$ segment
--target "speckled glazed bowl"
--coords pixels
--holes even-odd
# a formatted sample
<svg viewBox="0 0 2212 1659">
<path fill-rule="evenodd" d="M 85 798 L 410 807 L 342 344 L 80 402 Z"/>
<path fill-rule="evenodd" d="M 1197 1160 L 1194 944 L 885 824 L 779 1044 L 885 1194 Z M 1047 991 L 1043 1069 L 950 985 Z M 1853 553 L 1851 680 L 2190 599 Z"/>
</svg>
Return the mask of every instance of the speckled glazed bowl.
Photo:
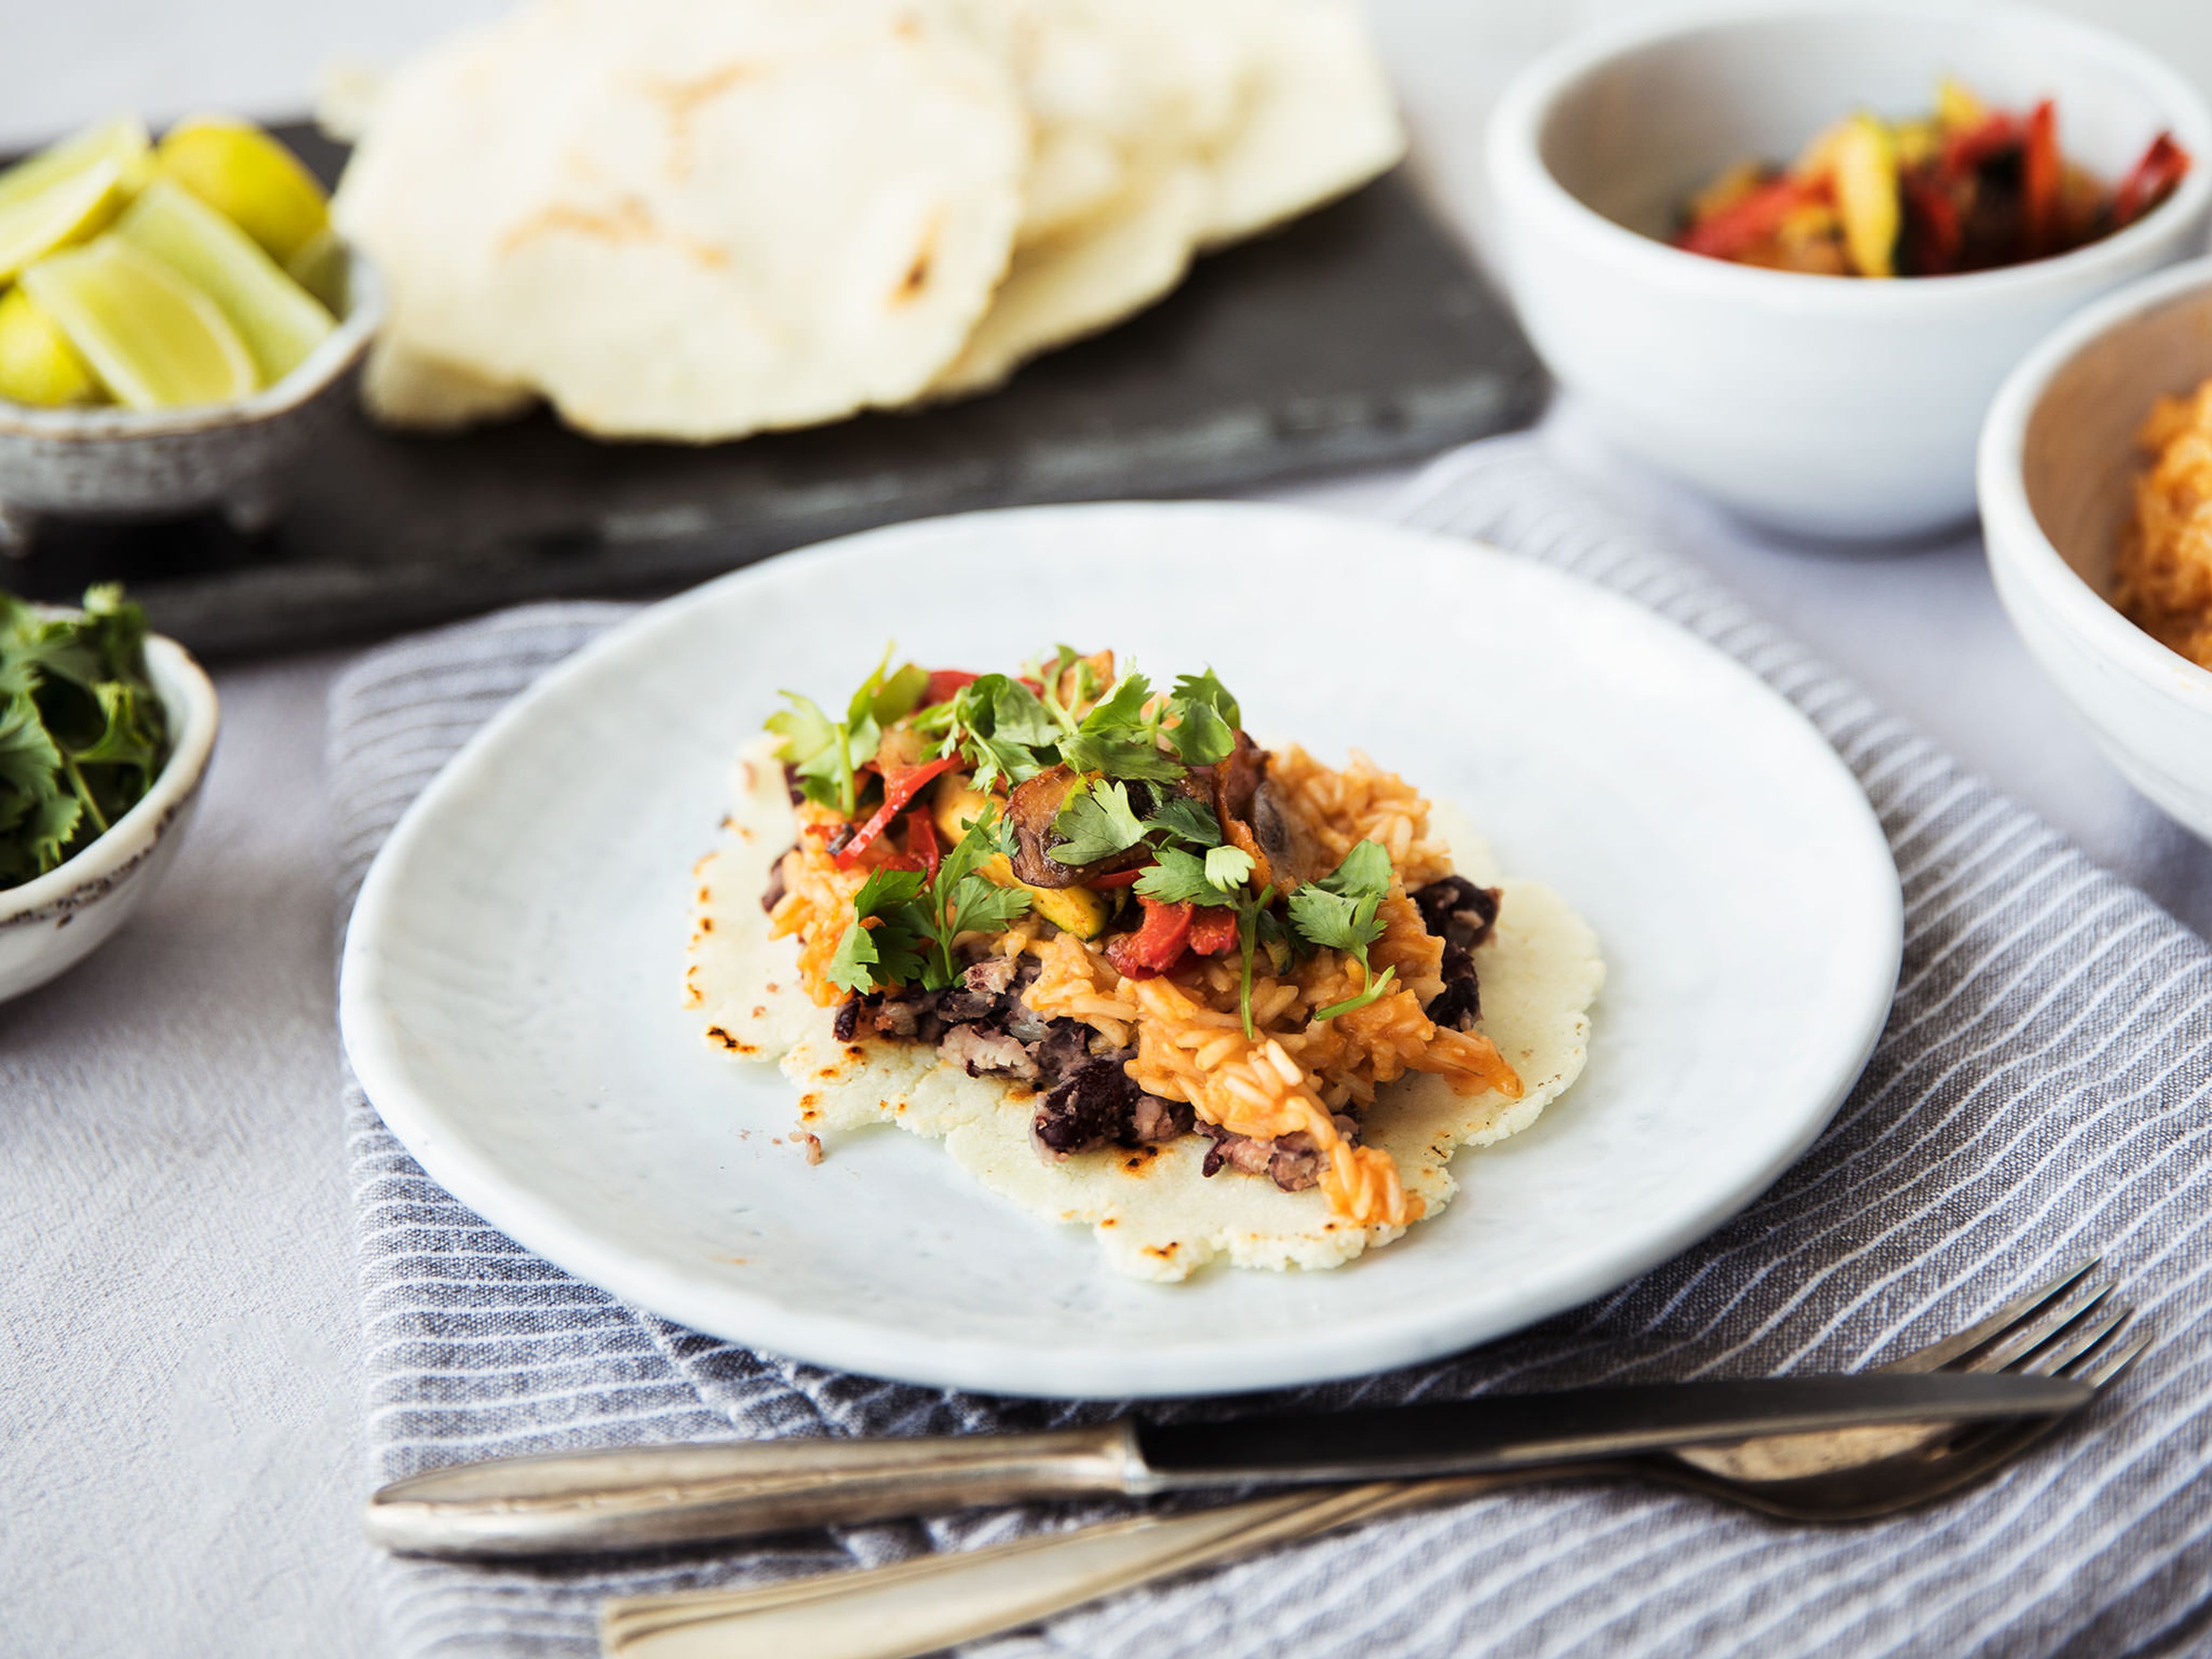
<svg viewBox="0 0 2212 1659">
<path fill-rule="evenodd" d="M 218 724 L 218 702 L 211 681 L 191 654 L 173 641 L 155 635 L 146 643 L 147 669 L 167 717 L 173 752 L 149 793 L 104 835 L 54 871 L 20 886 L 0 890 L 0 1002 L 56 978 L 112 935 L 145 900 L 176 855 L 210 761 Z"/>
<path fill-rule="evenodd" d="M 155 519 L 217 507 L 242 531 L 258 531 L 271 523 L 284 505 L 286 470 L 342 412 L 359 364 L 384 315 L 380 285 L 373 267 L 356 254 L 349 267 L 348 309 L 339 325 L 306 361 L 277 384 L 244 399 L 228 404 L 151 411 L 112 407 L 43 409 L 0 401 L 0 549 L 28 544 L 43 518 Z"/>
</svg>

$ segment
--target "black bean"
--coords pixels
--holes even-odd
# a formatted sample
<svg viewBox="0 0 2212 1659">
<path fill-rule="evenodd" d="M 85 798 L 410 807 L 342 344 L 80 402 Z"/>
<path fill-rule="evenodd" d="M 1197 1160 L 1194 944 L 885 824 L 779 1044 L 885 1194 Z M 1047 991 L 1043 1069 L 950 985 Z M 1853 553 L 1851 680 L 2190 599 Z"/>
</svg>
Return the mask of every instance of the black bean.
<svg viewBox="0 0 2212 1659">
<path fill-rule="evenodd" d="M 1466 951 L 1474 951 L 1488 939 L 1500 909 L 1501 890 L 1480 888 L 1456 873 L 1425 886 L 1412 896 L 1420 911 L 1428 933 Z"/>
<path fill-rule="evenodd" d="M 795 843 L 782 855 L 779 855 L 771 866 L 768 883 L 760 899 L 763 911 L 772 912 L 787 890 L 783 868 L 784 858 L 799 848 Z"/>
<path fill-rule="evenodd" d="M 1093 1059 L 1079 1067 L 1048 1092 L 1034 1113 L 1033 1128 L 1036 1139 L 1050 1151 L 1062 1154 L 1096 1150 L 1118 1139 L 1130 1109 L 1129 1097 L 1140 1092 L 1118 1064 Z"/>
</svg>

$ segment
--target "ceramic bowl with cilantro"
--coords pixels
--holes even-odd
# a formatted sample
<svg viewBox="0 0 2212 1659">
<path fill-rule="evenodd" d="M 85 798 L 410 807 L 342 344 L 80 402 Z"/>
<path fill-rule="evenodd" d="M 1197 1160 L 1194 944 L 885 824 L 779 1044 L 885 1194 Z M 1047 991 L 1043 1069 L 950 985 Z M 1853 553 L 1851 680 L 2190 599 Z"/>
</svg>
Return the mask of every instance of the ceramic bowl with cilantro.
<svg viewBox="0 0 2212 1659">
<path fill-rule="evenodd" d="M 159 881 L 179 846 L 211 752 L 218 719 L 216 695 L 204 671 L 179 645 L 148 634 L 143 613 L 112 586 L 92 588 L 77 611 L 31 605 L 0 591 L 0 1000 L 47 981 L 82 959 L 119 928 Z"/>
<path fill-rule="evenodd" d="M 1601 965 L 1589 930 L 1547 888 L 1500 880 L 1480 842 L 1403 780 L 1358 752 L 1333 768 L 1292 744 L 1261 747 L 1236 696 L 1209 668 L 1158 682 L 1099 653 L 1058 647 L 1007 673 L 882 665 L 846 702 L 827 707 L 793 692 L 744 764 L 728 839 L 702 865 L 685 994 L 716 1045 L 752 1058 L 777 1058 L 799 1086 L 802 1144 L 818 1158 L 823 1133 L 884 1121 L 937 1136 L 992 1189 L 1053 1220 L 1090 1222 L 1116 1267 L 1153 1279 L 1177 1279 L 1216 1255 L 1251 1267 L 1332 1267 L 1394 1237 L 1449 1198 L 1452 1152 L 1522 1128 L 1579 1073 Z"/>
</svg>

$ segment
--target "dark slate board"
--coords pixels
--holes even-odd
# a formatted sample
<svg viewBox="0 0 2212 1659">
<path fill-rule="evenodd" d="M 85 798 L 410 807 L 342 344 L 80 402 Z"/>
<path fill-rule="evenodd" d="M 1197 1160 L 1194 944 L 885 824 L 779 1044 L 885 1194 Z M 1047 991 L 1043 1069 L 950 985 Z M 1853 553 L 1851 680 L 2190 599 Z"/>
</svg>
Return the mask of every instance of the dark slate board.
<svg viewBox="0 0 2212 1659">
<path fill-rule="evenodd" d="M 161 629 L 207 654 L 235 654 L 378 635 L 529 599 L 665 592 L 794 546 L 886 522 L 974 508 L 1051 501 L 1198 494 L 1419 457 L 1531 419 L 1543 395 L 1540 371 L 1510 315 L 1401 175 L 1393 175 L 1274 234 L 1203 259 L 1170 299 L 1112 331 L 1033 362 L 1001 392 L 969 403 L 706 447 L 593 442 L 543 415 L 457 438 L 403 439 L 376 432 L 357 416 L 303 467 L 290 514 L 267 536 L 243 539 L 214 516 L 160 525 L 49 526 L 27 558 L 0 562 L 0 584 L 34 597 L 67 600 L 93 580 L 125 579 Z M 327 178 L 343 154 L 305 128 L 277 131 Z"/>
</svg>

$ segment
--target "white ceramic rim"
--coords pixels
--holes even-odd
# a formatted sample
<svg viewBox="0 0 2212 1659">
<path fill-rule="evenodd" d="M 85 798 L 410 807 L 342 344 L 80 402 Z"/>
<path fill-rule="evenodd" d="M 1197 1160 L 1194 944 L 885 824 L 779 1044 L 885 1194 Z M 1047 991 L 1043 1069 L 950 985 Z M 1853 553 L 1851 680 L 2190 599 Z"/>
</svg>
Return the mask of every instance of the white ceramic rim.
<svg viewBox="0 0 2212 1659">
<path fill-rule="evenodd" d="M 380 1115 L 434 1181 L 500 1231 L 585 1281 L 678 1323 L 814 1364 L 923 1385 L 1038 1397 L 1154 1397 L 1231 1393 L 1364 1375 L 1463 1350 L 1583 1303 L 1672 1258 L 1736 1215 L 1800 1158 L 1827 1126 L 1859 1078 L 1887 1023 L 1903 947 L 1903 902 L 1887 836 L 1856 781 L 1813 724 L 1742 664 L 1626 598 L 1557 572 L 1595 605 L 1618 606 L 1712 659 L 1780 708 L 1845 779 L 1860 803 L 1867 854 L 1892 872 L 1884 950 L 1890 970 L 1857 1007 L 1832 1011 L 1845 1062 L 1788 1143 L 1726 1188 L 1716 1188 L 1696 1214 L 1582 1274 L 1563 1277 L 1509 1328 L 1468 1329 L 1408 1316 L 1382 1332 L 1364 1329 L 1356 1349 L 1332 1345 L 1325 1334 L 1306 1333 L 1290 1352 L 1281 1345 L 1204 1358 L 1202 1369 L 1092 1368 L 1075 1382 L 1059 1358 L 999 1343 L 919 1341 L 843 1315 L 817 1316 L 727 1285 L 699 1291 L 660 1262 L 603 1243 L 593 1231 L 513 1182 L 493 1158 L 457 1144 L 441 1132 L 442 1109 L 413 1088 L 399 1034 L 382 1008 L 374 954 L 361 943 L 386 927 L 412 843 L 431 836 L 445 796 L 466 792 L 468 766 L 532 714 L 540 696 L 584 674 L 702 596 L 910 525 L 858 532 L 741 569 L 649 607 L 557 665 L 494 715 L 438 773 L 404 812 L 371 866 L 349 919 L 340 965 L 339 1024 L 346 1058 Z M 1391 534 L 1448 541 L 1456 553 L 1511 559 L 1495 547 L 1388 525 Z M 1127 502 L 1006 510 L 1025 514 L 1093 510 Z M 1253 506 L 1249 512 L 1300 513 L 1302 509 Z M 934 522 L 1001 516 L 981 512 Z"/>
<path fill-rule="evenodd" d="M 1514 77 L 1492 115 L 1486 137 L 1498 196 L 1511 196 L 1545 218 L 1551 231 L 1596 258 L 1628 261 L 1638 276 L 1665 288 L 1706 283 L 1714 293 L 1780 311 L 1882 319 L 1910 307 L 1942 313 L 1970 312 L 2003 294 L 2095 285 L 2109 271 L 2129 265 L 2150 243 L 2174 233 L 2212 197 L 2212 108 L 2188 82 L 2131 41 L 2079 21 L 2027 7 L 1962 3 L 1959 0 L 1866 0 L 1861 4 L 1790 7 L 1731 4 L 1668 15 L 1663 20 L 1632 21 L 1593 32 L 1553 50 Z M 1538 137 L 1556 104 L 1572 85 L 1602 67 L 1672 39 L 1720 27 L 1821 16 L 1905 27 L 1932 20 L 1962 21 L 1984 29 L 2026 24 L 2073 40 L 2083 52 L 2119 61 L 2154 91 L 2161 124 L 2188 148 L 2195 162 L 2178 189 L 2152 212 L 2119 233 L 2068 253 L 1995 270 L 1874 283 L 1771 270 L 1687 253 L 1627 228 L 1590 208 L 1558 181 L 1542 159 Z"/>
<path fill-rule="evenodd" d="M 112 878 L 157 842 L 201 782 L 211 756 L 219 722 L 219 702 L 212 682 L 190 651 L 165 636 L 151 635 L 145 643 L 149 675 L 159 694 L 164 679 L 183 692 L 179 703 L 163 696 L 163 710 L 173 732 L 171 754 L 147 793 L 94 842 L 52 871 L 19 886 L 0 892 L 0 927 L 61 902 L 83 889 Z"/>
<path fill-rule="evenodd" d="M 245 398 L 228 403 L 145 410 L 105 405 L 85 408 L 41 409 L 0 399 L 0 435 L 68 442 L 92 442 L 204 433 L 251 425 L 283 414 L 313 399 L 358 360 L 383 322 L 385 306 L 381 279 L 373 263 L 358 252 L 349 250 L 348 310 L 336 329 L 283 380 Z"/>
<path fill-rule="evenodd" d="M 2165 269 L 2126 285 L 2069 319 L 2038 344 L 2008 374 L 1991 403 L 1977 447 L 1977 486 L 1988 560 L 2027 580 L 2105 656 L 2162 693 L 2212 716 L 2212 672 L 2173 652 L 2130 622 L 2064 560 L 2036 518 L 2025 488 L 2024 451 L 2027 431 L 2051 380 L 2092 345 L 2147 313 L 2192 292 L 2212 289 L 2212 257 Z"/>
</svg>

